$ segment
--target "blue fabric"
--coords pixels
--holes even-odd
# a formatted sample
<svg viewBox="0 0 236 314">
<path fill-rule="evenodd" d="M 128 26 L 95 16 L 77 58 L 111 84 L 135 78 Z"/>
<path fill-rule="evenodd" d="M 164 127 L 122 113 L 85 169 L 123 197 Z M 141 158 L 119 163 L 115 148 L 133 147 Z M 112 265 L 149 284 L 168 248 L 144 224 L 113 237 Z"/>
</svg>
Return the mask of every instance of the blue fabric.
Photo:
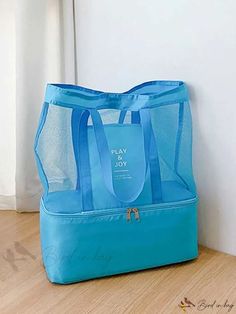
<svg viewBox="0 0 236 314">
<path fill-rule="evenodd" d="M 93 204 L 92 185 L 91 181 L 90 166 L 89 157 L 88 142 L 87 125 L 87 121 L 89 117 L 89 113 L 90 112 L 87 111 L 83 112 L 80 118 L 79 131 L 79 158 L 79 165 L 81 170 L 80 181 L 80 185 L 82 197 L 83 210 L 92 210 L 94 209 Z"/>
<path fill-rule="evenodd" d="M 148 110 L 140 110 L 141 120 L 140 120 L 143 132 L 142 137 L 143 135 L 145 158 L 145 165 L 142 170 L 140 169 L 136 172 L 141 178 L 134 180 L 132 185 L 128 191 L 125 191 L 125 198 L 123 198 L 115 192 L 113 181 L 113 174 L 109 147 L 107 141 L 102 121 L 97 111 L 91 109 L 91 112 L 94 128 L 95 135 L 101 167 L 105 184 L 109 192 L 122 203 L 133 203 L 138 197 L 142 191 L 146 180 L 146 176 L 148 169 L 148 160 L 150 165 L 151 173 L 152 197 L 152 202 L 155 203 L 161 200 L 161 186 L 160 173 L 157 150 L 152 128 L 151 127 L 151 118 Z M 83 205 L 85 210 L 91 210 L 94 208 L 91 203 L 92 198 L 89 194 L 89 190 L 92 194 L 91 180 L 89 170 L 88 146 L 87 137 L 87 131 L 86 126 L 90 112 L 85 110 L 80 123 L 84 125 L 81 128 L 81 137 L 87 138 L 84 140 L 80 139 L 81 149 L 80 153 L 81 157 L 81 171 L 86 171 L 85 177 L 82 173 L 81 175 L 82 193 Z M 85 187 L 86 192 L 84 193 L 83 184 Z M 85 182 L 86 180 L 90 182 Z"/>
<path fill-rule="evenodd" d="M 40 135 L 43 129 L 44 125 L 45 124 L 48 110 L 48 103 L 44 103 L 40 117 L 40 123 L 36 133 L 34 147 L 36 163 L 38 168 L 39 176 L 41 180 L 41 182 L 44 188 L 45 193 L 46 195 L 49 189 L 49 186 L 46 174 L 45 173 L 39 154 L 37 150 L 37 147 Z"/>
<path fill-rule="evenodd" d="M 137 86 L 136 88 L 124 93 L 107 93 L 88 89 L 83 87 L 63 84 L 48 84 L 45 96 L 45 102 L 57 104 L 59 106 L 74 108 L 93 109 L 107 109 L 130 110 L 135 111 L 146 108 L 153 108 L 161 106 L 165 106 L 170 104 L 188 101 L 188 91 L 186 85 L 180 81 L 151 81 Z M 155 87 L 154 91 L 146 93 L 144 89 L 151 86 Z M 142 88 L 144 92 L 140 91 Z"/>
<path fill-rule="evenodd" d="M 76 213 L 83 212 L 82 205 L 77 205 L 82 203 L 82 198 L 81 193 L 77 190 L 68 190 L 66 191 L 58 191 L 49 193 L 47 197 L 44 200 L 44 205 L 50 212 L 55 213 L 67 214 L 69 209 L 69 213 Z M 195 198 L 194 194 L 184 188 L 184 186 L 180 184 L 175 181 L 163 181 L 162 184 L 162 197 L 163 203 L 168 203 L 181 201 Z"/>
<path fill-rule="evenodd" d="M 44 190 L 40 207 L 40 220 L 42 255 L 49 281 L 60 283 L 67 283 L 183 261 L 197 257 L 197 195 L 192 170 L 192 138 L 191 115 L 188 100 L 188 91 L 185 83 L 178 81 L 151 81 L 137 86 L 124 93 L 107 93 L 78 86 L 62 84 L 48 84 L 45 96 L 45 100 L 36 135 L 34 148 L 39 174 Z"/>
<path fill-rule="evenodd" d="M 64 284 L 98 277 L 111 275 L 181 262 L 196 258 L 198 254 L 197 239 L 197 222 L 196 199 L 185 201 L 180 201 L 176 203 L 165 203 L 161 205 L 153 205 L 139 208 L 140 219 L 136 220 L 133 214 L 130 222 L 126 222 L 126 208 L 120 208 L 115 211 L 111 210 L 91 212 L 84 214 L 74 214 L 66 215 L 53 213 L 47 210 L 42 201 L 40 212 L 40 232 L 43 260 L 48 278 L 52 282 Z"/>
<path fill-rule="evenodd" d="M 79 162 L 79 146 L 81 142 L 81 139 L 79 139 L 79 122 L 81 117 L 82 111 L 83 110 L 75 109 L 74 109 L 71 116 L 71 120 L 72 136 L 73 148 L 76 165 L 77 173 L 77 180 L 76 189 L 79 189 L 80 185 L 80 178 L 79 167 L 80 169 Z"/>
<path fill-rule="evenodd" d="M 149 160 L 150 164 L 151 190 L 152 188 L 152 201 L 153 203 L 157 203 L 161 201 L 162 199 L 162 193 L 161 178 L 159 162 L 158 151 L 156 145 L 155 137 L 153 132 L 153 128 L 151 126 L 149 137 L 150 135 L 150 149 L 148 155 Z M 131 113 L 131 123 L 134 124 L 138 124 L 141 122 L 140 117 L 140 112 L 138 111 L 134 111 L 132 112 Z M 119 122 L 120 124 L 124 123 L 125 117 L 127 113 L 127 111 L 122 110 L 120 113 L 119 118 Z M 149 120 L 149 122 L 150 126 L 151 124 L 151 119 L 149 115 L 150 122 Z"/>
</svg>

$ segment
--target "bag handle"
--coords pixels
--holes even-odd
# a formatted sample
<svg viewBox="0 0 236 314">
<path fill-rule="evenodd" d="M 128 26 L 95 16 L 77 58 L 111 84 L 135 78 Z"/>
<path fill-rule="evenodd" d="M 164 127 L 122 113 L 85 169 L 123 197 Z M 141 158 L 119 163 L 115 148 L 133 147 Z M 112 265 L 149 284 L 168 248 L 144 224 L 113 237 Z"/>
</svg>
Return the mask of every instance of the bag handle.
<svg viewBox="0 0 236 314">
<path fill-rule="evenodd" d="M 82 112 L 79 121 L 79 129 L 78 127 L 79 136 L 78 147 L 79 145 L 78 152 L 78 156 L 79 156 L 78 160 L 80 173 L 79 174 L 79 183 L 81 191 L 82 199 L 82 208 L 86 210 L 93 210 L 94 208 L 93 203 L 92 188 L 90 168 L 89 154 L 88 143 L 88 138 L 87 125 L 90 114 L 87 110 Z"/>
<path fill-rule="evenodd" d="M 89 162 L 87 135 L 87 127 L 88 119 L 90 115 L 93 123 L 95 136 L 104 182 L 109 192 L 117 199 L 123 203 L 130 203 L 137 199 L 137 198 L 143 189 L 149 164 L 154 168 L 154 165 L 149 160 L 149 156 L 155 154 L 155 144 L 153 141 L 150 112 L 146 109 L 140 110 L 140 122 L 143 135 L 145 158 L 145 166 L 143 170 L 139 172 L 139 179 L 132 190 L 128 191 L 128 195 L 125 198 L 119 195 L 115 190 L 113 183 L 113 179 L 110 153 L 102 121 L 99 112 L 95 109 L 90 109 L 84 111 L 81 117 L 79 130 L 81 135 L 80 146 L 80 163 L 81 185 L 83 204 L 83 209 L 90 210 L 93 208 L 92 203 L 91 189 L 88 181 L 91 180 Z M 158 187 L 159 194 L 161 192 L 160 186 Z M 151 145 L 153 148 L 149 149 Z M 159 171 L 159 166 L 157 172 Z M 160 200 L 160 195 L 158 197 Z"/>
<path fill-rule="evenodd" d="M 151 133 L 149 157 L 150 173 L 151 184 L 152 192 L 152 203 L 156 203 L 162 200 L 162 190 L 161 181 L 160 166 L 158 153 L 155 136 L 152 127 L 151 128 Z M 131 123 L 134 124 L 140 124 L 140 112 L 138 111 L 131 111 Z M 127 113 L 127 111 L 123 110 L 120 113 L 119 118 L 119 122 L 117 123 L 123 124 Z"/>
</svg>

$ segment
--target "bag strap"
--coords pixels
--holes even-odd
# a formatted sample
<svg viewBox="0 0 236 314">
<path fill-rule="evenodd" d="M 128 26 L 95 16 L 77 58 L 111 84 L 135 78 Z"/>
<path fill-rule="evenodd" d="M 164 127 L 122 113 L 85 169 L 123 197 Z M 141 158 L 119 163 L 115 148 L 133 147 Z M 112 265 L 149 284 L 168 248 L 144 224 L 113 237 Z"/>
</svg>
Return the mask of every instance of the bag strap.
<svg viewBox="0 0 236 314">
<path fill-rule="evenodd" d="M 80 187 L 80 179 L 79 160 L 79 155 L 78 153 L 80 140 L 79 139 L 79 121 L 83 111 L 80 109 L 74 109 L 72 110 L 71 119 L 71 125 L 72 141 L 74 154 L 76 167 L 77 171 L 77 176 L 76 189 L 77 191 Z"/>
<path fill-rule="evenodd" d="M 92 202 L 91 176 L 89 162 L 89 154 L 87 136 L 87 127 L 88 119 L 90 115 L 92 120 L 101 168 L 105 185 L 108 191 L 118 200 L 123 203 L 131 203 L 136 200 L 139 195 L 142 191 L 144 186 L 149 165 L 154 168 L 153 160 L 152 162 L 149 157 L 156 153 L 155 144 L 152 139 L 153 129 L 152 131 L 150 112 L 146 109 L 140 110 L 140 124 L 142 129 L 144 145 L 145 159 L 145 165 L 144 169 L 139 171 L 139 179 L 136 183 L 133 189 L 128 191 L 127 197 L 123 197 L 116 192 L 113 184 L 113 180 L 111 158 L 103 124 L 99 112 L 95 109 L 90 109 L 84 111 L 81 117 L 79 130 L 80 134 L 80 147 L 79 151 L 80 155 L 80 172 L 81 178 L 80 178 L 83 203 L 83 207 L 85 210 L 89 210 L 93 209 Z M 160 183 L 158 183 L 156 187 L 159 192 L 158 199 L 159 201 L 161 194 Z M 156 172 L 158 179 L 159 166 Z M 160 182 L 160 180 L 156 181 Z"/>
<path fill-rule="evenodd" d="M 93 203 L 92 188 L 90 168 L 89 152 L 88 145 L 88 134 L 87 129 L 88 119 L 90 115 L 90 113 L 86 110 L 87 111 L 83 111 L 80 117 L 79 122 L 79 140 L 78 147 L 79 145 L 78 151 L 79 161 L 78 159 L 80 172 L 79 174 L 80 178 L 79 177 L 80 186 L 82 197 L 82 208 L 86 210 L 93 210 L 94 208 Z"/>
<path fill-rule="evenodd" d="M 140 116 L 139 111 L 131 111 L 131 123 L 134 124 L 140 124 Z M 125 119 L 125 117 L 127 113 L 127 111 L 123 110 L 122 109 L 119 116 L 119 120 L 118 122 L 119 124 L 123 124 Z"/>
<path fill-rule="evenodd" d="M 153 130 L 152 126 L 150 136 L 151 136 L 150 143 L 149 159 L 150 171 L 151 184 L 152 192 L 152 203 L 156 203 L 162 200 L 162 190 L 161 181 L 160 166 L 158 153 L 155 136 Z M 131 123 L 134 124 L 140 124 L 140 112 L 138 111 L 131 111 Z M 119 119 L 119 123 L 122 124 L 124 123 L 125 117 L 128 111 L 122 110 L 120 113 Z M 151 122 L 151 117 L 150 119 L 150 124 Z"/>
</svg>

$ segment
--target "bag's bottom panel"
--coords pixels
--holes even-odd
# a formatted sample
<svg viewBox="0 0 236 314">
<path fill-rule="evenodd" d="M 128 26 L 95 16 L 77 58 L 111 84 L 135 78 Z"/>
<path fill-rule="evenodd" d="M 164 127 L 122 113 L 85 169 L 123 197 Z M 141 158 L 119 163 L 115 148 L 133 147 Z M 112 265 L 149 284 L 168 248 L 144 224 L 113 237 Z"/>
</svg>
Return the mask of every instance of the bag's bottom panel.
<svg viewBox="0 0 236 314">
<path fill-rule="evenodd" d="M 47 278 L 51 283 L 63 285 L 67 285 L 82 282 L 100 278 L 110 277 L 112 276 L 121 275 L 138 272 L 144 271 L 150 269 L 157 269 L 161 267 L 167 266 L 189 262 L 198 258 L 198 253 L 196 250 L 196 255 L 192 256 L 189 258 L 177 260 L 170 261 L 165 263 L 161 263 L 159 264 L 155 263 L 154 265 L 142 266 L 138 267 L 135 269 L 128 269 L 120 271 L 120 270 L 113 272 L 109 274 L 101 273 L 103 274 L 94 274 L 86 277 L 86 276 L 82 277 L 82 278 L 78 276 L 77 278 L 69 279 L 71 278 L 70 276 L 68 280 L 66 276 L 55 276 L 50 274 L 52 273 L 46 273 Z"/>
<path fill-rule="evenodd" d="M 64 213 L 76 213 L 82 211 L 82 204 L 81 195 L 80 191 L 74 190 L 68 190 L 64 191 L 50 192 L 44 199 L 44 204 L 47 210 L 51 212 Z M 162 202 L 165 203 L 173 202 L 190 199 L 194 198 L 195 196 L 193 193 L 186 189 L 186 187 L 175 181 L 162 181 L 162 198 L 163 196 Z"/>
</svg>

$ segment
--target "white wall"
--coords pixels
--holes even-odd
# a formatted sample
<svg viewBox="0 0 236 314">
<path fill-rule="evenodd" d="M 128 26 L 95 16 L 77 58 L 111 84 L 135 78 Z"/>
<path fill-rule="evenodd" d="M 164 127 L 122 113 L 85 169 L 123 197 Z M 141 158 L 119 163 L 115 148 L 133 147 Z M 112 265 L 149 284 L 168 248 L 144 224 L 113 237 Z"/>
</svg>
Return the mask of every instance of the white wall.
<svg viewBox="0 0 236 314">
<path fill-rule="evenodd" d="M 103 0 L 77 0 L 78 26 L 78 62 L 79 84 L 105 90 L 121 91 L 126 90 L 133 85 L 147 80 L 162 79 L 184 80 L 189 84 L 191 91 L 192 107 L 194 127 L 194 168 L 200 197 L 199 224 L 200 242 L 209 247 L 236 255 L 236 207 L 235 203 L 236 175 L 236 83 L 236 1 L 208 0 L 203 1 L 185 0 L 174 1 L 170 0 L 161 1 L 155 0 L 121 0 L 117 1 Z"/>
</svg>

